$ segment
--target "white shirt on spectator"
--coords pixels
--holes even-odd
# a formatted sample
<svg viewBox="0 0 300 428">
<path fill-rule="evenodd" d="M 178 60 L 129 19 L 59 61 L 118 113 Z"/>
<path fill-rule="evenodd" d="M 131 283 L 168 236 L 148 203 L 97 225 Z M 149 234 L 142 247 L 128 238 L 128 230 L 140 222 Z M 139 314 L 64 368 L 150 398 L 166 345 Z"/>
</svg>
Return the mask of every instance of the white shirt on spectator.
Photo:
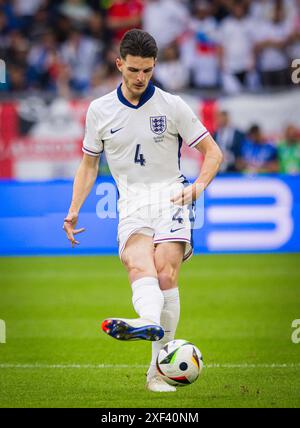
<svg viewBox="0 0 300 428">
<path fill-rule="evenodd" d="M 250 16 L 257 21 L 264 20 L 270 20 L 272 15 L 272 11 L 274 7 L 274 0 L 254 0 L 250 3 L 249 12 Z"/>
<path fill-rule="evenodd" d="M 219 67 L 217 54 L 218 34 L 217 21 L 212 17 L 208 17 L 202 20 L 193 19 L 190 24 L 191 30 L 191 35 L 187 41 L 182 44 L 181 49 L 183 61 L 192 70 L 194 82 L 197 86 L 206 87 L 218 85 Z"/>
<path fill-rule="evenodd" d="M 44 0 L 25 0 L 27 1 L 21 0 L 14 0 L 14 9 L 17 14 L 17 15 L 24 16 L 33 16 L 44 2 Z"/>
<path fill-rule="evenodd" d="M 269 47 L 262 50 L 259 57 L 259 69 L 266 72 L 273 71 L 278 71 L 286 69 L 288 67 L 289 63 L 288 57 L 284 49 L 277 48 L 273 47 Z M 280 23 L 275 23 L 267 21 L 263 21 L 256 29 L 255 34 L 255 38 L 256 42 L 261 42 L 271 40 L 278 42 L 283 41 L 287 38 L 291 30 L 290 26 L 288 21 L 284 21 Z"/>
<path fill-rule="evenodd" d="M 157 80 L 162 84 L 165 90 L 170 91 L 176 91 L 184 89 L 188 85 L 189 81 L 189 71 L 180 60 L 176 60 L 172 61 L 164 61 L 166 62 L 161 61 L 156 65 L 154 75 Z"/>
<path fill-rule="evenodd" d="M 253 0 L 250 4 L 250 8 L 249 12 L 252 18 L 259 22 L 261 20 L 266 21 L 271 21 L 275 3 L 274 0 Z M 296 4 L 297 0 L 284 0 L 283 3 L 284 11 L 286 18 L 291 21 L 295 15 L 297 9 Z"/>
<path fill-rule="evenodd" d="M 99 47 L 96 41 L 88 37 L 82 36 L 80 40 L 79 44 L 76 48 L 70 41 L 66 41 L 62 46 L 60 53 L 63 62 L 70 66 L 73 78 L 79 81 L 88 81 L 90 78 L 94 68 L 97 62 L 99 51 Z"/>
<path fill-rule="evenodd" d="M 151 0 L 146 3 L 143 13 L 143 29 L 151 34 L 156 41 L 159 49 L 168 45 L 185 32 L 188 27 L 189 13 L 186 7 L 178 0 Z"/>
<path fill-rule="evenodd" d="M 233 73 L 233 74 L 241 72 L 249 71 L 253 65 L 253 33 L 256 29 L 255 24 L 250 18 L 246 17 L 242 19 L 237 19 L 234 17 L 230 16 L 225 18 L 221 24 L 219 30 L 219 42 L 224 50 L 224 71 L 228 73 Z"/>
</svg>

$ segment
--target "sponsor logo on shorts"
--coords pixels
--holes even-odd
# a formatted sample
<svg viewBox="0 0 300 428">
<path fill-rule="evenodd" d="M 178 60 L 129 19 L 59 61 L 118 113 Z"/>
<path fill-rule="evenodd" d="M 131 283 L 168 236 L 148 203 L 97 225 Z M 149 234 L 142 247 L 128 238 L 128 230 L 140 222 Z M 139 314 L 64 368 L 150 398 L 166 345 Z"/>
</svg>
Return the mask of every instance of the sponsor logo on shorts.
<svg viewBox="0 0 300 428">
<path fill-rule="evenodd" d="M 177 231 L 185 229 L 184 227 L 180 227 L 182 228 L 172 229 L 171 228 L 170 232 L 173 233 Z"/>
</svg>

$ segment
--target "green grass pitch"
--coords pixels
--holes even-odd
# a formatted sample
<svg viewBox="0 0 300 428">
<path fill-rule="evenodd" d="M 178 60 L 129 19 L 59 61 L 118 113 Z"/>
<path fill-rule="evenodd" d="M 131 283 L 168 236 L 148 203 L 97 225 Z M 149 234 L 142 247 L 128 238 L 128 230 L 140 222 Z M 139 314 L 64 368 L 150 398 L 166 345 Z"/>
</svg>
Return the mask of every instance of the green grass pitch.
<svg viewBox="0 0 300 428">
<path fill-rule="evenodd" d="M 292 320 L 300 318 L 300 255 L 230 255 L 196 256 L 183 266 L 180 277 L 181 301 L 181 318 L 176 337 L 194 342 L 202 351 L 206 368 L 200 378 L 192 385 L 178 389 L 176 393 L 151 393 L 145 389 L 145 373 L 150 357 L 150 342 L 122 342 L 114 340 L 100 331 L 101 321 L 108 316 L 136 317 L 131 302 L 131 292 L 126 273 L 117 257 L 55 257 L 0 258 L 0 318 L 6 321 L 7 342 L 0 345 L 0 407 L 131 407 L 167 408 L 186 407 L 190 408 L 211 407 L 300 407 L 300 345 L 292 342 Z"/>
</svg>

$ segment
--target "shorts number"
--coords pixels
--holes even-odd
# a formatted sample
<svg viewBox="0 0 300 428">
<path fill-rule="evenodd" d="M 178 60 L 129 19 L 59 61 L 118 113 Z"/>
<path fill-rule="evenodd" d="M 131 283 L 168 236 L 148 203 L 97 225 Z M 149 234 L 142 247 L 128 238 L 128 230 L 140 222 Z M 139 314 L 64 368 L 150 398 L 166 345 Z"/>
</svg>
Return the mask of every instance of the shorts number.
<svg viewBox="0 0 300 428">
<path fill-rule="evenodd" d="M 140 153 L 140 149 L 141 145 L 139 143 L 136 148 L 135 156 L 135 160 L 134 158 L 135 163 L 140 163 L 141 166 L 145 166 L 146 161 L 142 153 Z"/>
<path fill-rule="evenodd" d="M 182 212 L 182 208 L 179 208 L 173 216 L 172 219 L 174 221 L 178 221 L 179 224 L 182 224 L 183 223 Z"/>
</svg>

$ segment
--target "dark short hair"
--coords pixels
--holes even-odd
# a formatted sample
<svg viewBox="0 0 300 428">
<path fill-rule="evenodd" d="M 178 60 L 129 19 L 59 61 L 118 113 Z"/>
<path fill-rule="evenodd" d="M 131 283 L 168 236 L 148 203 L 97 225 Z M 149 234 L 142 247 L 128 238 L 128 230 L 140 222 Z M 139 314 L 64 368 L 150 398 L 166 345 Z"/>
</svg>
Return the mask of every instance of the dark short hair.
<svg viewBox="0 0 300 428">
<path fill-rule="evenodd" d="M 121 58 L 126 59 L 126 55 L 139 56 L 145 58 L 152 58 L 156 59 L 158 50 L 156 42 L 154 38 L 148 33 L 139 29 L 133 29 L 126 32 L 123 37 L 120 44 L 120 54 Z"/>
<path fill-rule="evenodd" d="M 256 134 L 261 132 L 261 129 L 259 125 L 258 124 L 253 124 L 250 128 L 249 127 L 248 134 L 253 135 L 251 134 Z"/>
</svg>

